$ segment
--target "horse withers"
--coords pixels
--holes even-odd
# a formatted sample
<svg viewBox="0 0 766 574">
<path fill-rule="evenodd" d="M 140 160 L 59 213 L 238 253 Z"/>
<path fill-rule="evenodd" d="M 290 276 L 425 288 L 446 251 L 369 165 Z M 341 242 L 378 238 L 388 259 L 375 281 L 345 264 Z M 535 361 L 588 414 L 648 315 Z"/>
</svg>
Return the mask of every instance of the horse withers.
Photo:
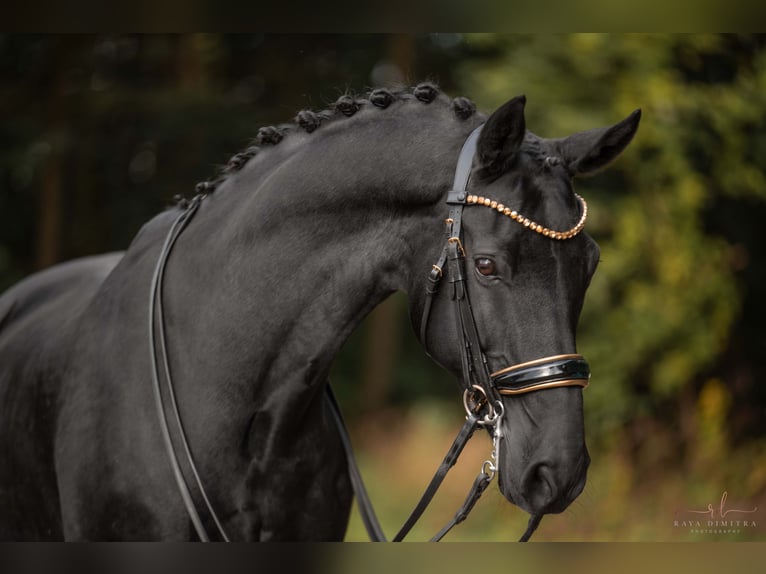
<svg viewBox="0 0 766 574">
<path fill-rule="evenodd" d="M 76 260 L 33 275 L 0 295 L 0 540 L 198 539 L 200 528 L 218 528 L 233 540 L 341 540 L 345 535 L 352 495 L 347 463 L 338 430 L 326 406 L 325 389 L 332 361 L 351 332 L 374 307 L 395 291 L 407 291 L 412 322 L 430 356 L 467 384 L 485 370 L 503 414 L 497 451 L 499 487 L 507 499 L 535 516 L 563 511 L 583 490 L 589 459 L 584 439 L 582 377 L 553 379 L 542 371 L 585 369 L 576 349 L 575 332 L 586 289 L 598 263 L 598 246 L 583 230 L 588 208 L 572 189 L 572 178 L 592 174 L 616 158 L 630 142 L 641 118 L 638 110 L 617 124 L 556 139 L 540 138 L 524 128 L 525 97 L 512 98 L 487 118 L 466 98 L 451 99 L 429 83 L 407 90 L 375 90 L 362 97 L 344 96 L 328 110 L 299 112 L 293 124 L 261 129 L 252 147 L 237 155 L 216 179 L 199 185 L 192 218 L 183 202 L 146 223 L 125 252 Z M 476 133 L 464 197 L 447 205 L 459 154 L 470 133 Z M 194 525 L 177 482 L 179 474 L 188 478 L 190 496 L 210 510 Z M 433 289 L 434 264 L 446 252 L 455 274 Z M 444 229 L 459 202 L 460 234 Z M 168 459 L 167 444 L 188 449 L 175 465 Z M 468 328 L 455 297 L 470 299 Z M 163 431 L 162 394 L 172 423 Z"/>
</svg>

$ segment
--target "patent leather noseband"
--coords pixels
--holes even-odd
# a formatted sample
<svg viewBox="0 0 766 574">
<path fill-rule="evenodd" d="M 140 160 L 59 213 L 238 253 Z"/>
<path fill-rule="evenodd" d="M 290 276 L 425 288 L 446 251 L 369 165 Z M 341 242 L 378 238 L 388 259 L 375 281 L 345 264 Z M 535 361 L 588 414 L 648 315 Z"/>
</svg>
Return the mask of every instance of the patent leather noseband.
<svg viewBox="0 0 766 574">
<path fill-rule="evenodd" d="M 574 354 L 566 354 L 549 357 L 511 366 L 491 374 L 493 384 L 501 395 L 518 395 L 532 391 L 565 386 L 580 386 L 584 388 L 588 386 L 590 377 L 589 365 L 582 355 Z"/>
</svg>

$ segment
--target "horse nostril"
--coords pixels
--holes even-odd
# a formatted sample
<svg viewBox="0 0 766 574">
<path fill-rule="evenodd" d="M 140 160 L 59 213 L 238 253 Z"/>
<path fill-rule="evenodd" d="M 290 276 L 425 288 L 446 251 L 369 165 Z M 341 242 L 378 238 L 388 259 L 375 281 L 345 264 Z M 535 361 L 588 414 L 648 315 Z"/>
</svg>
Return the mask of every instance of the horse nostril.
<svg viewBox="0 0 766 574">
<path fill-rule="evenodd" d="M 523 485 L 524 487 L 525 497 L 536 511 L 544 511 L 557 499 L 558 495 L 555 478 L 550 467 L 543 463 L 539 463 L 528 470 Z"/>
<path fill-rule="evenodd" d="M 520 486 L 521 490 L 521 498 L 526 504 L 523 508 L 532 514 L 553 514 L 563 512 L 576 497 L 580 494 L 584 487 L 589 459 L 587 453 L 577 466 L 575 472 L 557 472 L 557 468 L 546 463 L 542 462 L 531 465 L 523 475 Z"/>
</svg>

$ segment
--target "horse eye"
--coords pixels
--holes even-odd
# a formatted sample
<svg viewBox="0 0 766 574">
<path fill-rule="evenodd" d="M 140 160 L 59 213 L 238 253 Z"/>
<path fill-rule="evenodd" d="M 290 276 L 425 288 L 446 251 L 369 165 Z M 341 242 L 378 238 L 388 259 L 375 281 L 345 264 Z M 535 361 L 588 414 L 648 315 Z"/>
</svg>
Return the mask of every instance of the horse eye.
<svg viewBox="0 0 766 574">
<path fill-rule="evenodd" d="M 488 258 L 478 258 L 475 262 L 476 270 L 481 274 L 485 276 L 492 276 L 496 274 L 496 267 L 495 263 L 492 259 Z"/>
</svg>

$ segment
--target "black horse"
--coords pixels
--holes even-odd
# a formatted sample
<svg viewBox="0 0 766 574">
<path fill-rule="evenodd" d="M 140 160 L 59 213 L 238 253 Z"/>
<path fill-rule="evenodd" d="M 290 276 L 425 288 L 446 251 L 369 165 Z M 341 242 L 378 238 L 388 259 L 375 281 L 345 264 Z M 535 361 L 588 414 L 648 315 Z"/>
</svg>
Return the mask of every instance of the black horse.
<svg viewBox="0 0 766 574">
<path fill-rule="evenodd" d="M 637 130 L 640 111 L 609 128 L 600 128 L 559 139 L 542 139 L 525 129 L 523 96 L 514 98 L 486 118 L 465 97 L 452 100 L 429 83 L 410 90 L 375 90 L 362 97 L 343 96 L 329 110 L 300 112 L 293 124 L 261 129 L 252 147 L 235 156 L 217 179 L 200 185 L 195 214 L 176 238 L 163 275 L 163 334 L 179 412 L 199 476 L 222 527 L 233 540 L 339 540 L 345 535 L 352 497 L 348 469 L 339 434 L 324 399 L 330 365 L 349 334 L 375 306 L 398 289 L 407 293 L 413 327 L 421 333 L 430 272 L 444 245 L 445 203 L 461 148 L 469 133 L 484 123 L 474 155 L 459 248 L 466 261 L 465 283 L 488 372 L 504 372 L 510 366 L 576 352 L 575 330 L 587 286 L 600 258 L 597 244 L 583 232 L 586 203 L 573 192 L 571 178 L 596 172 L 620 154 Z M 171 227 L 186 207 L 183 201 L 145 224 L 127 251 L 65 263 L 27 278 L 0 296 L 0 539 L 192 539 L 196 538 L 165 451 L 151 377 L 156 345 L 147 335 L 152 278 Z M 535 515 L 562 512 L 583 490 L 589 459 L 584 439 L 582 387 L 556 386 L 519 395 L 504 394 L 498 469 L 500 491 L 512 502 Z M 458 376 L 464 371 L 450 296 L 444 288 L 435 295 L 422 342 L 432 358 Z"/>
</svg>

